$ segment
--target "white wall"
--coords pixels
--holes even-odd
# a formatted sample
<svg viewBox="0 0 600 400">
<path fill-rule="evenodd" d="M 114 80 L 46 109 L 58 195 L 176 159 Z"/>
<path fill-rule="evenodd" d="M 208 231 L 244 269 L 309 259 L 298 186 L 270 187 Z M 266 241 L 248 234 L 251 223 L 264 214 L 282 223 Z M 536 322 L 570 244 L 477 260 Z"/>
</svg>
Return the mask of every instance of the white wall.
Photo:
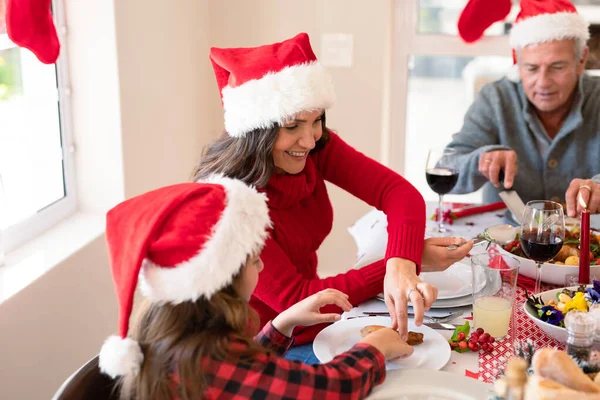
<svg viewBox="0 0 600 400">
<path fill-rule="evenodd" d="M 116 302 L 106 261 L 106 249 L 103 235 L 0 305 L 0 399 L 26 400 L 49 399 L 67 376 L 95 354 L 108 334 L 116 329 Z"/>
<path fill-rule="evenodd" d="M 82 211 L 102 213 L 123 199 L 160 186 L 188 180 L 202 147 L 216 135 L 213 125 L 220 113 L 213 101 L 212 72 L 207 61 L 209 28 L 206 0 L 178 0 L 176 8 L 155 0 L 119 0 L 111 1 L 66 0 L 69 34 L 68 42 L 74 110 L 73 120 L 77 147 L 76 159 Z M 8 300 L 0 305 L 0 399 L 48 399 L 71 373 L 98 352 L 104 339 L 117 329 L 117 309 L 103 236 L 96 239 Z"/>
</svg>

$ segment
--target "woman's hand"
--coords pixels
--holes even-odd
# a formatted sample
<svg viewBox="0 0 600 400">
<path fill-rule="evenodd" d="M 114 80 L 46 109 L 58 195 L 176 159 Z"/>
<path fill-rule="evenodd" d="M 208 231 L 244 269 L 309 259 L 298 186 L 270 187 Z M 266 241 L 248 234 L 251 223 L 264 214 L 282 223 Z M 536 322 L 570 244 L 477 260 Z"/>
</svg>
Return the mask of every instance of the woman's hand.
<svg viewBox="0 0 600 400">
<path fill-rule="evenodd" d="M 337 313 L 321 314 L 320 308 L 330 304 L 334 304 L 346 311 L 350 311 L 352 306 L 348 299 L 348 295 L 336 289 L 326 289 L 308 297 L 292 306 L 278 315 L 272 322 L 273 326 L 280 332 L 286 336 L 291 337 L 294 326 L 309 326 L 321 323 L 334 322 L 340 320 L 341 316 Z"/>
<path fill-rule="evenodd" d="M 360 341 L 371 345 L 379 350 L 384 356 L 385 360 L 390 360 L 400 358 L 405 358 L 411 355 L 414 350 L 412 346 L 408 345 L 405 341 L 401 339 L 397 331 L 389 328 L 383 328 L 369 334 Z"/>
<path fill-rule="evenodd" d="M 454 263 L 464 258 L 473 247 L 474 243 L 470 240 L 454 250 L 447 249 L 448 246 L 453 245 L 458 245 L 464 242 L 463 239 L 455 237 L 440 237 L 438 238 L 430 238 L 425 240 L 424 245 L 422 259 L 422 272 L 429 272 L 442 271 Z"/>
<path fill-rule="evenodd" d="M 390 313 L 392 321 L 392 328 L 397 329 L 403 341 L 407 339 L 408 331 L 407 325 L 408 315 L 407 309 L 409 300 L 413 307 L 415 324 L 418 326 L 422 324 L 424 312 L 429 310 L 434 301 L 437 299 L 437 288 L 425 282 L 422 282 L 416 274 L 416 265 L 412 262 L 408 260 L 399 258 L 391 258 L 387 260 L 386 269 L 386 273 L 384 279 L 384 293 L 385 303 Z"/>
</svg>

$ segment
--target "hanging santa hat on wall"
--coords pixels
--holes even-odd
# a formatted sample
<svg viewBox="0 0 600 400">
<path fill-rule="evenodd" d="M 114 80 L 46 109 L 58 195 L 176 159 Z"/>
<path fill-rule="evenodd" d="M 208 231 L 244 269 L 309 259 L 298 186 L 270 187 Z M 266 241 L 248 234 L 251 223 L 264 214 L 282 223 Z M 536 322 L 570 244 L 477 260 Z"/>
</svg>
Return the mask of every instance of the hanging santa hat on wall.
<svg viewBox="0 0 600 400">
<path fill-rule="evenodd" d="M 268 235 L 267 230 L 271 225 L 265 195 L 239 181 L 219 176 L 214 176 L 205 182 L 185 183 L 161 188 L 133 198 L 118 205 L 107 214 L 106 235 L 114 284 L 117 294 L 119 310 L 118 336 L 110 336 L 102 347 L 99 357 L 99 366 L 102 371 L 114 378 L 118 376 L 138 373 L 143 361 L 143 355 L 139 343 L 127 337 L 135 290 L 139 279 L 141 293 L 152 302 L 165 302 L 176 304 L 187 301 L 195 301 L 202 296 L 209 298 L 216 292 L 230 284 L 250 255 L 260 252 Z"/>
<path fill-rule="evenodd" d="M 301 33 L 293 38 L 278 43 L 251 48 L 211 48 L 210 56 L 224 108 L 225 129 L 232 137 L 240 137 L 255 129 L 272 127 L 277 123 L 281 124 L 288 118 L 300 112 L 319 109 L 326 109 L 332 106 L 334 101 L 334 92 L 331 78 L 323 66 L 318 62 L 310 44 L 307 33 Z"/>
<path fill-rule="evenodd" d="M 59 56 L 60 46 L 51 10 L 51 0 L 7 0 L 5 21 L 7 34 L 11 41 L 21 47 L 26 48 L 33 52 L 40 61 L 46 64 L 54 64 Z"/>
<path fill-rule="evenodd" d="M 470 0 L 462 11 L 458 21 L 458 31 L 460 36 L 465 42 L 470 43 L 477 41 L 482 37 L 486 29 L 496 22 L 504 20 L 510 12 L 512 4 L 510 0 Z"/>
</svg>

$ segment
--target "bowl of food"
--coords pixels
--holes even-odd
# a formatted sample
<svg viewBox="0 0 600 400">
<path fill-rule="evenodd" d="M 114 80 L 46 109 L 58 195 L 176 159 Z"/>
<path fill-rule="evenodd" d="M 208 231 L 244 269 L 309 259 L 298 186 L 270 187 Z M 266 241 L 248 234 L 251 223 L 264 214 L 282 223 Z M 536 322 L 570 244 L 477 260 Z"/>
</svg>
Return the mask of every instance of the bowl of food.
<svg viewBox="0 0 600 400">
<path fill-rule="evenodd" d="M 571 226 L 566 229 L 563 245 L 557 256 L 552 260 L 543 264 L 542 271 L 542 281 L 556 285 L 565 285 L 567 275 L 574 275 L 578 274 L 579 259 L 580 255 L 579 244 L 579 239 L 580 231 L 579 227 Z M 509 254 L 517 257 L 520 262 L 519 274 L 535 279 L 536 269 L 536 263 L 526 256 L 521 247 L 519 236 L 516 239 L 506 245 L 498 246 L 500 253 L 504 255 Z M 600 232 L 592 228 L 590 235 L 590 259 L 591 275 L 600 278 Z"/>
<path fill-rule="evenodd" d="M 542 330 L 551 337 L 562 343 L 566 343 L 567 337 L 567 332 L 564 323 L 564 319 L 567 314 L 572 311 L 595 312 L 600 312 L 600 281 L 593 280 L 593 285 L 584 285 L 568 287 L 550 290 L 543 292 L 538 295 L 528 295 L 526 301 L 523 305 L 523 310 L 528 317 Z M 600 349 L 600 342 L 596 341 L 595 347 Z"/>
</svg>

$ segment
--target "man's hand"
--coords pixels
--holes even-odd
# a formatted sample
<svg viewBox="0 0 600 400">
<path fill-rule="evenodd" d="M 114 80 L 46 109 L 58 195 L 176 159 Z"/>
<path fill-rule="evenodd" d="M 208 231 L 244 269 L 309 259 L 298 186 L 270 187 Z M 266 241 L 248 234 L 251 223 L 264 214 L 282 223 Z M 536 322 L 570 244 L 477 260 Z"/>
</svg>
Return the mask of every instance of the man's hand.
<svg viewBox="0 0 600 400">
<path fill-rule="evenodd" d="M 500 187 L 499 176 L 500 170 L 504 170 L 504 186 L 506 189 L 510 189 L 514 183 L 514 179 L 518 171 L 517 154 L 511 150 L 499 150 L 484 153 L 480 156 L 478 168 L 481 173 L 496 187 Z"/>
<path fill-rule="evenodd" d="M 600 185 L 589 179 L 576 179 L 578 178 L 572 180 L 566 192 L 565 196 L 567 208 L 567 215 L 570 217 L 574 217 L 584 209 L 579 203 L 577 197 L 580 192 L 582 199 L 587 206 L 587 209 L 592 213 L 600 213 Z"/>
<path fill-rule="evenodd" d="M 451 265 L 463 259 L 473 247 L 474 244 L 472 240 L 460 245 L 461 243 L 465 242 L 463 239 L 455 237 L 437 237 L 425 239 L 422 258 L 422 272 L 432 272 L 443 271 Z M 459 245 L 461 246 L 454 250 L 449 250 L 447 247 L 451 245 Z"/>
<path fill-rule="evenodd" d="M 346 312 L 351 310 L 352 306 L 348 299 L 348 295 L 336 289 L 325 289 L 302 300 L 281 313 L 272 321 L 273 326 L 280 332 L 286 336 L 291 337 L 294 326 L 311 326 L 321 323 L 334 322 L 340 320 L 340 314 L 335 313 L 323 314 L 320 313 L 320 308 L 330 304 L 335 304 Z"/>
</svg>

